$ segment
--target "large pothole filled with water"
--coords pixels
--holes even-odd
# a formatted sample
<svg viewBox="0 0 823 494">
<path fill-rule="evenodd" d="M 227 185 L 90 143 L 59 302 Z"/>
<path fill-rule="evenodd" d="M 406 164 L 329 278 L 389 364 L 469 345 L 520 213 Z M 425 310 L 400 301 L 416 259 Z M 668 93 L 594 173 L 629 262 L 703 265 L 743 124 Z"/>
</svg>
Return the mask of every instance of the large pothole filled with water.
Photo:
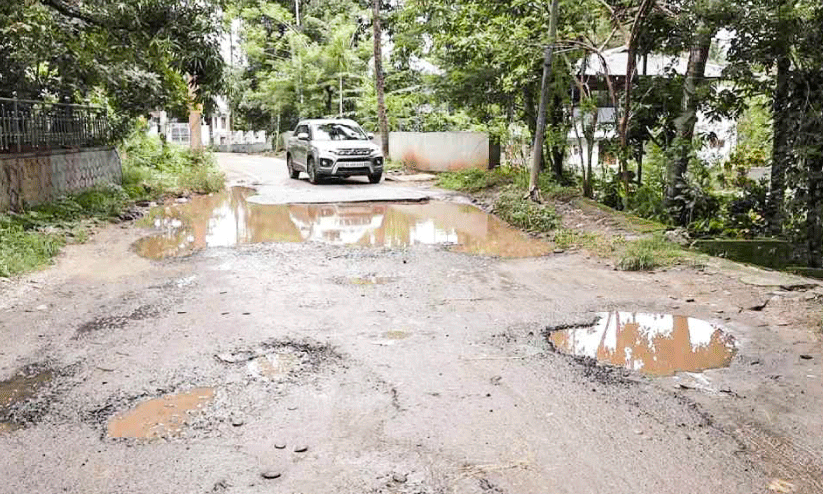
<svg viewBox="0 0 823 494">
<path fill-rule="evenodd" d="M 145 220 L 156 232 L 137 241 L 134 247 L 141 256 L 156 259 L 187 255 L 209 247 L 227 247 L 243 244 L 273 242 L 318 242 L 327 244 L 373 247 L 401 248 L 413 245 L 445 245 L 458 252 L 506 257 L 534 257 L 551 253 L 551 245 L 529 237 L 498 219 L 473 206 L 444 202 L 410 203 L 363 203 L 265 205 L 246 201 L 255 193 L 253 189 L 236 187 L 226 192 L 193 198 L 189 203 L 154 208 Z"/>
<path fill-rule="evenodd" d="M 710 369 L 725 367 L 730 364 L 737 351 L 734 338 L 717 325 L 699 319 L 676 315 L 640 313 L 615 311 L 598 313 L 594 325 L 550 331 L 547 338 L 558 351 L 571 355 L 595 359 L 602 364 L 620 367 L 652 376 L 669 376 L 679 372 L 699 372 Z"/>
</svg>

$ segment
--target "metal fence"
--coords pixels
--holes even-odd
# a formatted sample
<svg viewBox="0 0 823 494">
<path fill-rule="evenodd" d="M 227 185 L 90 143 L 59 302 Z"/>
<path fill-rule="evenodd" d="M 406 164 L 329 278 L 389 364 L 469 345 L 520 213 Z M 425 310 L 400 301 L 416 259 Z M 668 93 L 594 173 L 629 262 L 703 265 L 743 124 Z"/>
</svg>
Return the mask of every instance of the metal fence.
<svg viewBox="0 0 823 494">
<path fill-rule="evenodd" d="M 39 101 L 16 99 L 0 98 L 0 153 L 17 153 L 60 148 L 84 148 L 105 145 L 111 142 L 111 128 L 105 109 L 97 107 L 63 104 L 56 104 Z"/>
</svg>

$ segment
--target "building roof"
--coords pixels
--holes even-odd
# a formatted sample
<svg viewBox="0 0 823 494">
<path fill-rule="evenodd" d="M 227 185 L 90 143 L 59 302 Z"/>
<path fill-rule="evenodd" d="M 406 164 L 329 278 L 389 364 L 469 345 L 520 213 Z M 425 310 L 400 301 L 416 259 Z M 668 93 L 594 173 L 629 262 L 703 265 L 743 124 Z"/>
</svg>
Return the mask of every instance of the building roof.
<svg viewBox="0 0 823 494">
<path fill-rule="evenodd" d="M 587 58 L 578 62 L 577 67 L 582 72 L 584 60 L 586 61 L 584 75 L 595 76 L 602 76 L 607 74 L 611 76 L 626 76 L 628 56 L 628 48 L 624 46 L 603 51 L 602 54 L 608 70 L 604 70 L 603 62 L 597 54 L 589 54 Z M 671 69 L 681 75 L 685 75 L 688 64 L 688 57 L 675 55 L 655 54 L 647 54 L 644 73 L 644 63 L 642 58 L 638 60 L 637 68 L 638 74 L 652 76 L 666 76 Z M 723 68 L 720 64 L 706 63 L 705 78 L 720 78 Z"/>
</svg>

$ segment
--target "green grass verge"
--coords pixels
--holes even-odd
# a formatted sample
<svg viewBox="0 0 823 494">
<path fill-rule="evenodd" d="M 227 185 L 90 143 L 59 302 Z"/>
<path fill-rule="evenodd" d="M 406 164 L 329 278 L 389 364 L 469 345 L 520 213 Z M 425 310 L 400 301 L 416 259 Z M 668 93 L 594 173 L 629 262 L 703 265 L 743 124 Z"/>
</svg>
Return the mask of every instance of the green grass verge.
<svg viewBox="0 0 823 494">
<path fill-rule="evenodd" d="M 617 265 L 619 269 L 626 271 L 650 271 L 658 268 L 672 265 L 684 258 L 684 252 L 677 245 L 667 241 L 662 235 L 654 235 L 654 236 L 640 239 L 627 243 L 626 247 L 621 254 Z"/>
<path fill-rule="evenodd" d="M 517 172 L 510 168 L 506 167 L 499 167 L 489 171 L 475 169 L 471 169 L 454 172 L 446 172 L 438 174 L 436 185 L 442 188 L 470 193 L 474 193 L 494 187 L 513 183 Z"/>
<path fill-rule="evenodd" d="M 446 172 L 438 174 L 436 185 L 442 188 L 469 193 L 475 193 L 490 189 L 511 185 L 525 192 L 528 188 L 529 182 L 529 175 L 528 170 L 506 166 L 501 166 L 487 171 L 476 169 L 471 169 L 455 172 Z M 567 187 L 561 186 L 554 182 L 549 173 L 542 173 L 539 177 L 538 185 L 544 199 L 569 200 L 580 195 L 576 187 Z"/>
<path fill-rule="evenodd" d="M 123 186 L 98 187 L 15 213 L 0 213 L 0 277 L 8 277 L 32 271 L 48 264 L 66 243 L 85 241 L 96 222 L 117 220 L 122 213 L 137 201 L 159 200 L 165 196 L 193 193 L 210 193 L 224 189 L 225 177 L 218 169 L 213 155 L 209 152 L 194 153 L 185 148 L 163 144 L 160 139 L 146 135 L 144 129 L 137 129 L 126 140 L 120 148 L 123 170 Z"/>
</svg>

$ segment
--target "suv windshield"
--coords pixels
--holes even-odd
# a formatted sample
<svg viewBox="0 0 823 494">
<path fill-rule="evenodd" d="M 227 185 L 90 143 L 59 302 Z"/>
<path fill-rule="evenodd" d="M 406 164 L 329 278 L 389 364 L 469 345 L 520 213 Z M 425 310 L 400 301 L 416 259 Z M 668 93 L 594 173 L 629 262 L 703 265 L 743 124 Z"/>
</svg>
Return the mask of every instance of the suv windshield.
<svg viewBox="0 0 823 494">
<path fill-rule="evenodd" d="M 352 125 L 344 123 L 324 123 L 314 127 L 313 139 L 319 141 L 333 141 L 356 140 L 367 140 L 368 138 L 364 132 L 356 125 Z"/>
</svg>

